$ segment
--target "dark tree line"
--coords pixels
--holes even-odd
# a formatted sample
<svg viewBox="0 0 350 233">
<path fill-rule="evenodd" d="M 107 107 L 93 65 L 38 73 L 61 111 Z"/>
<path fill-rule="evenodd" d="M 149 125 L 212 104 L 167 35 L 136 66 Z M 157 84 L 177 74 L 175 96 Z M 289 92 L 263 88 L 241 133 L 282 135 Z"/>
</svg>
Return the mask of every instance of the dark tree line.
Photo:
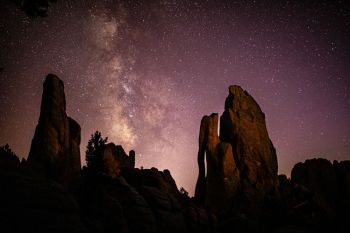
<svg viewBox="0 0 350 233">
<path fill-rule="evenodd" d="M 4 168 L 6 169 L 9 167 L 18 166 L 20 163 L 20 161 L 16 154 L 12 151 L 8 144 L 3 145 L 5 146 L 0 146 L 0 168 Z"/>
</svg>

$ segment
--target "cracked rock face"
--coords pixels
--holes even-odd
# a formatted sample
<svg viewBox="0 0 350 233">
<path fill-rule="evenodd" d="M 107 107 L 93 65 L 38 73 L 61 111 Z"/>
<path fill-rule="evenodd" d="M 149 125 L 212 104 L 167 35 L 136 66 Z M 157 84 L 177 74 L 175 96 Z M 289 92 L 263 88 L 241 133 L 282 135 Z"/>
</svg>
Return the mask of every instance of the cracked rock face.
<svg viewBox="0 0 350 233">
<path fill-rule="evenodd" d="M 253 98 L 239 86 L 229 86 L 229 94 L 225 102 L 225 110 L 220 119 L 220 138 L 217 134 L 218 120 L 218 114 L 213 113 L 212 115 L 203 117 L 200 128 L 199 141 L 198 163 L 199 167 L 199 176 L 197 182 L 195 195 L 198 201 L 202 203 L 215 212 L 219 213 L 224 211 L 233 200 L 236 195 L 241 196 L 249 195 L 249 199 L 262 200 L 265 194 L 269 193 L 278 184 L 276 151 L 270 139 L 266 128 L 265 117 L 259 106 Z M 207 168 L 205 168 L 204 158 L 206 158 Z"/>
<path fill-rule="evenodd" d="M 36 170 L 46 176 L 62 183 L 68 182 L 79 174 L 81 168 L 80 153 L 81 130 L 80 125 L 66 114 L 66 104 L 63 81 L 53 74 L 49 74 L 46 78 L 44 83 L 39 121 L 37 126 L 35 132 L 28 158 L 28 163 Z"/>
</svg>

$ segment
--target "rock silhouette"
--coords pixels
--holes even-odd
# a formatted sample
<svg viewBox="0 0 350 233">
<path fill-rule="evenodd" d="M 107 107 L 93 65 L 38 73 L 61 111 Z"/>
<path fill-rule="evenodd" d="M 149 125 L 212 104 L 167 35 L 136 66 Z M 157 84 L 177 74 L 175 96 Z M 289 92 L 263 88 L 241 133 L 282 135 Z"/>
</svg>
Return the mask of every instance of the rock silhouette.
<svg viewBox="0 0 350 233">
<path fill-rule="evenodd" d="M 141 232 L 158 233 L 203 232 L 208 233 L 241 232 L 348 232 L 350 215 L 350 161 L 333 162 L 323 159 L 313 159 L 295 165 L 290 180 L 284 175 L 277 176 L 277 164 L 276 153 L 266 129 L 264 114 L 253 98 L 239 86 L 231 86 L 225 104 L 225 110 L 220 119 L 220 136 L 218 136 L 218 113 L 203 117 L 200 125 L 198 159 L 199 173 L 194 198 L 188 197 L 185 191 L 180 192 L 169 170 L 160 171 L 155 168 L 147 169 L 135 169 L 135 151 L 130 151 L 128 156 L 121 145 L 106 144 L 102 137 L 102 146 L 92 154 L 102 159 L 102 172 L 89 172 L 89 167 L 80 168 L 80 127 L 78 123 L 67 116 L 63 82 L 54 75 L 48 75 L 44 83 L 43 95 L 39 120 L 32 143 L 28 161 L 20 161 L 7 144 L 0 148 L 0 218 L 1 232 L 67 232 L 98 233 L 111 232 L 134 233 Z"/>
<path fill-rule="evenodd" d="M 233 197 L 239 198 L 239 202 L 248 202 L 243 204 L 246 211 L 248 203 L 254 203 L 252 212 L 256 212 L 262 204 L 264 197 L 278 186 L 277 165 L 277 159 L 276 152 L 267 132 L 264 114 L 257 103 L 248 93 L 238 86 L 229 86 L 229 94 L 225 102 L 225 110 L 220 119 L 220 138 L 217 134 L 218 120 L 218 115 L 204 116 L 201 123 L 199 139 L 199 150 L 198 155 L 199 175 L 196 187 L 196 198 L 203 203 L 209 208 L 215 212 L 222 212 L 233 201 Z M 205 178 L 204 157 L 206 153 L 207 169 L 207 175 Z M 239 193 L 235 192 L 239 189 Z"/>
<path fill-rule="evenodd" d="M 129 169 L 133 169 L 135 166 L 135 153 L 133 150 L 129 152 L 129 155 L 126 154 L 122 146 L 121 145 L 117 145 L 117 146 L 113 143 L 108 143 L 103 149 L 100 153 L 101 153 L 101 157 L 103 162 L 103 172 L 107 175 L 113 177 L 117 177 L 121 175 L 122 170 Z"/>
<path fill-rule="evenodd" d="M 223 142 L 220 142 L 217 132 L 218 124 L 218 114 L 211 114 L 213 115 L 203 117 L 201 122 L 199 138 L 199 150 L 198 155 L 199 175 L 196 187 L 195 197 L 201 202 L 204 203 L 207 208 L 216 213 L 224 212 L 231 203 L 237 189 L 239 181 L 239 171 L 234 160 L 231 144 Z M 205 156 L 206 154 L 207 175 L 205 178 Z"/>
<path fill-rule="evenodd" d="M 265 116 L 256 102 L 249 94 L 240 87 L 235 85 L 229 87 L 229 95 L 226 99 L 225 104 L 225 110 L 220 119 L 220 139 L 231 144 L 233 148 L 234 156 L 236 162 L 241 172 L 241 179 L 242 179 L 255 186 L 257 190 L 263 194 L 265 194 L 271 190 L 278 182 L 277 174 L 278 170 L 277 158 L 275 149 L 268 135 L 266 127 Z"/>
<path fill-rule="evenodd" d="M 45 175 L 62 183 L 68 182 L 78 176 L 81 170 L 80 153 L 81 130 L 80 125 L 66 114 L 66 104 L 63 81 L 53 74 L 49 74 L 46 78 L 43 87 L 42 101 L 39 119 L 32 142 L 28 158 L 28 163 Z"/>
<path fill-rule="evenodd" d="M 1 230 L 5 232 L 148 232 L 215 232 L 214 227 L 215 217 L 206 210 L 196 205 L 188 197 L 180 193 L 173 178 L 168 170 L 162 172 L 154 168 L 150 169 L 135 169 L 135 151 L 130 151 L 128 156 L 122 147 L 113 143 L 106 144 L 98 152 L 102 159 L 102 173 L 90 173 L 87 168 L 81 170 L 80 163 L 80 128 L 79 124 L 67 116 L 63 82 L 56 75 L 48 75 L 45 80 L 39 121 L 36 129 L 27 161 L 20 162 L 7 146 L 0 152 L 0 216 Z"/>
<path fill-rule="evenodd" d="M 298 163 L 293 167 L 291 175 L 291 183 L 304 189 L 309 194 L 307 197 L 303 197 L 303 202 L 311 207 L 310 215 L 314 218 L 314 223 L 316 223 L 320 226 L 327 229 L 332 230 L 334 224 L 340 225 L 345 229 L 349 229 L 350 225 L 348 220 L 350 219 L 350 194 L 349 190 L 350 178 L 350 161 L 342 161 L 340 162 L 334 161 L 333 164 L 328 160 L 318 158 L 320 159 L 315 159 L 307 160 L 303 163 Z M 307 215 L 303 218 L 310 217 L 310 216 Z M 337 223 L 341 220 L 341 224 Z"/>
</svg>

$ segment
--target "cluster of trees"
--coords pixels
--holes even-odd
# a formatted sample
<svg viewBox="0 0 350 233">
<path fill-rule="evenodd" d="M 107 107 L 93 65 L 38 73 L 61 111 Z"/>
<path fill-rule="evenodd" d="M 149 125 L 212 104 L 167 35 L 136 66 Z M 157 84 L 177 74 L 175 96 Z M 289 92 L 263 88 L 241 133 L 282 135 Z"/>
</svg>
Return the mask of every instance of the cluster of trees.
<svg viewBox="0 0 350 233">
<path fill-rule="evenodd" d="M 8 144 L 3 145 L 5 146 L 0 146 L 0 168 L 6 168 L 15 166 L 20 164 L 19 158 L 17 156 L 11 149 Z"/>
<path fill-rule="evenodd" d="M 108 140 L 108 137 L 104 138 L 102 137 L 101 132 L 97 131 L 93 134 L 92 133 L 90 140 L 89 140 L 86 148 L 85 157 L 88 170 L 94 173 L 98 173 L 98 172 L 103 170 L 103 164 L 102 153 L 105 147 Z"/>
<path fill-rule="evenodd" d="M 2 156 L 11 157 L 17 157 L 15 153 L 13 152 L 9 146 L 10 145 L 6 143 L 4 146 L 0 146 L 0 153 Z"/>
</svg>

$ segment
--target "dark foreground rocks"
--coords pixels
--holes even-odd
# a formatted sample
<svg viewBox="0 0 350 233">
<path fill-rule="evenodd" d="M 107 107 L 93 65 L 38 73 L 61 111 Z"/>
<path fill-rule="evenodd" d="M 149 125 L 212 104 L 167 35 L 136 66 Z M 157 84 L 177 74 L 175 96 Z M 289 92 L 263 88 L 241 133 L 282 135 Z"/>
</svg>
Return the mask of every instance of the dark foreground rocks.
<svg viewBox="0 0 350 233">
<path fill-rule="evenodd" d="M 288 218 L 292 222 L 307 226 L 311 229 L 315 229 L 320 232 L 330 232 L 334 231 L 341 232 L 347 232 L 350 228 L 350 194 L 349 190 L 350 184 L 350 161 L 333 162 L 333 164 L 327 159 L 315 159 L 307 160 L 303 163 L 298 163 L 293 167 L 290 180 L 283 178 L 280 181 L 280 187 L 284 200 L 289 209 Z"/>
<path fill-rule="evenodd" d="M 127 233 L 146 232 L 179 232 L 215 232 L 216 218 L 203 208 L 199 207 L 187 196 L 182 194 L 178 191 L 174 181 L 168 171 L 159 171 L 155 168 L 149 169 L 130 169 L 125 176 L 112 177 L 101 175 L 92 175 L 83 170 L 79 181 L 69 188 L 50 179 L 43 178 L 39 175 L 35 175 L 24 163 L 21 168 L 15 170 L 9 169 L 0 171 L 0 214 L 1 232 L 81 232 L 123 232 Z"/>
<path fill-rule="evenodd" d="M 0 218 L 1 232 L 56 232 L 88 232 L 83 222 L 79 205 L 72 193 L 65 189 L 62 185 L 57 183 L 52 180 L 47 179 L 31 174 L 23 169 L 20 171 L 0 171 Z"/>
<path fill-rule="evenodd" d="M 162 172 L 152 167 L 152 169 L 134 169 L 127 171 L 125 175 L 114 178 L 104 176 L 94 177 L 83 177 L 83 182 L 78 190 L 79 202 L 83 208 L 84 218 L 87 219 L 88 228 L 98 232 L 99 228 L 103 227 L 102 232 L 109 232 L 114 229 L 118 229 L 118 232 L 214 232 L 215 217 L 211 216 L 207 211 L 195 205 L 189 205 L 190 199 L 179 192 L 176 187 L 175 183 L 171 177 L 169 171 Z"/>
</svg>

